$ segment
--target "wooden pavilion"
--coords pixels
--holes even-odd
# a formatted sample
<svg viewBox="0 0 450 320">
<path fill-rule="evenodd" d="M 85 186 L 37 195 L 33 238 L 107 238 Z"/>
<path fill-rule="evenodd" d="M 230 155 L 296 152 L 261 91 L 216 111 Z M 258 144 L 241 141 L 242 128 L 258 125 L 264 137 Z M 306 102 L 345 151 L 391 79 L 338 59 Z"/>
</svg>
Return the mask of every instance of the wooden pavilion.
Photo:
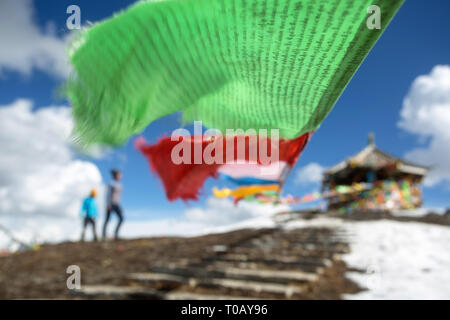
<svg viewBox="0 0 450 320">
<path fill-rule="evenodd" d="M 422 198 L 420 188 L 420 184 L 427 173 L 429 168 L 409 162 L 386 153 L 375 146 L 374 135 L 370 132 L 368 144 L 365 148 L 355 155 L 335 165 L 324 173 L 322 185 L 322 190 L 328 201 L 328 209 L 346 212 L 375 210 L 376 211 L 387 211 L 418 208 L 422 205 Z"/>
</svg>

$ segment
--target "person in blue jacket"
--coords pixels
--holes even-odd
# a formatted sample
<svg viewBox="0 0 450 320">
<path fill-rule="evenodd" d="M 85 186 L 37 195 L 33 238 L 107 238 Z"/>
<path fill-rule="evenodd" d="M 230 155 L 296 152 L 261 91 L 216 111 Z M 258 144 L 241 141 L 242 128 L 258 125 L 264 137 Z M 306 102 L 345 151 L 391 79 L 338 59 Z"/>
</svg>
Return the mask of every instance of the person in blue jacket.
<svg viewBox="0 0 450 320">
<path fill-rule="evenodd" d="M 81 241 L 84 241 L 85 231 L 88 224 L 92 226 L 94 241 L 97 241 L 96 226 L 96 218 L 98 214 L 97 204 L 95 198 L 97 195 L 97 190 L 92 189 L 89 196 L 84 199 L 81 210 L 80 214 L 83 219 L 83 226 L 81 238 Z"/>
</svg>

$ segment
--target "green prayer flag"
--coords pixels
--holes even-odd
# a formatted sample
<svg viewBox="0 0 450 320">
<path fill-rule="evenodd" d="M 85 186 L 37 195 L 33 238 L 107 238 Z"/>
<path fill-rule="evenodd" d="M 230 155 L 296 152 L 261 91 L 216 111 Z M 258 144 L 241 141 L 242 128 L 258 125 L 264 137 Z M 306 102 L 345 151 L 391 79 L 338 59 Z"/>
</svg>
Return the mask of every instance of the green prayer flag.
<svg viewBox="0 0 450 320">
<path fill-rule="evenodd" d="M 166 115 L 181 111 L 184 124 L 200 119 L 206 127 L 221 129 L 279 129 L 281 138 L 293 138 L 318 128 L 363 60 L 404 0 L 168 0 L 138 2 L 126 10 L 81 32 L 70 48 L 70 58 L 75 70 L 66 86 L 66 92 L 72 104 L 75 121 L 75 133 L 83 144 L 98 143 L 113 145 L 121 144 L 132 135 L 140 132 L 153 121 Z M 380 29 L 370 29 L 366 23 L 373 13 L 368 8 L 374 5 L 380 8 Z"/>
</svg>

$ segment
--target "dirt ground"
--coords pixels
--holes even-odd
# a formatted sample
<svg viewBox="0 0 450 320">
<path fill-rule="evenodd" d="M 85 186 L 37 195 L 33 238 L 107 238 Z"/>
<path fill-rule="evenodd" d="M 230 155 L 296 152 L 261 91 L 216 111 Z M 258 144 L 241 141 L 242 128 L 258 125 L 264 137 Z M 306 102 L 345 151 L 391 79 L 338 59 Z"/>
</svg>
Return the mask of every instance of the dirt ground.
<svg viewBox="0 0 450 320">
<path fill-rule="evenodd" d="M 82 271 L 82 281 L 86 284 L 94 284 L 100 282 L 115 284 L 119 283 L 122 274 L 133 272 L 141 272 L 146 270 L 154 263 L 168 263 L 175 259 L 197 257 L 207 253 L 207 248 L 220 243 L 226 245 L 252 235 L 257 230 L 242 230 L 225 234 L 216 234 L 192 238 L 181 238 L 177 237 L 163 238 L 153 238 L 129 240 L 123 240 L 112 242 L 87 242 L 83 243 L 71 242 L 54 245 L 45 245 L 34 251 L 27 251 L 6 256 L 0 257 L 0 299 L 33 298 L 65 298 L 69 297 L 65 282 L 68 276 L 66 270 L 69 265 L 78 265 Z"/>
<path fill-rule="evenodd" d="M 334 217 L 338 217 L 342 219 L 356 221 L 361 221 L 378 220 L 383 219 L 404 222 L 416 222 L 436 224 L 441 225 L 450 226 L 450 209 L 444 214 L 438 214 L 432 212 L 422 216 L 417 217 L 407 216 L 395 216 L 388 212 L 356 212 L 344 214 L 335 212 L 330 212 L 326 214 L 329 216 Z"/>
<path fill-rule="evenodd" d="M 66 286 L 67 275 L 66 270 L 69 265 L 78 265 L 82 271 L 81 277 L 83 285 L 97 284 L 101 283 L 111 285 L 124 285 L 124 275 L 134 272 L 145 272 L 153 265 L 167 264 L 184 259 L 191 261 L 211 254 L 212 248 L 217 245 L 223 245 L 231 248 L 237 243 L 242 243 L 267 231 L 263 229 L 256 230 L 244 229 L 231 232 L 190 238 L 171 237 L 167 238 L 153 238 L 130 240 L 124 240 L 105 243 L 101 242 L 95 243 L 90 242 L 80 243 L 63 243 L 55 245 L 46 245 L 35 251 L 28 251 L 0 257 L 0 299 L 69 299 L 73 298 Z M 302 296 L 303 299 L 339 299 L 342 292 L 355 292 L 359 290 L 358 286 L 345 278 L 346 267 L 344 263 L 340 262 L 328 268 L 318 282 L 308 288 Z"/>
<path fill-rule="evenodd" d="M 226 233 L 187 238 L 177 237 L 136 239 L 111 242 L 87 242 L 83 243 L 75 242 L 70 242 L 53 245 L 44 245 L 37 250 L 21 252 L 5 256 L 0 256 L 0 299 L 69 299 L 73 298 L 66 286 L 67 275 L 66 270 L 69 265 L 78 265 L 82 271 L 81 277 L 83 285 L 97 284 L 120 285 L 129 285 L 124 279 L 124 275 L 136 272 L 145 272 L 155 265 L 167 265 L 184 259 L 188 261 L 200 260 L 211 256 L 214 246 L 221 245 L 231 248 L 248 240 L 264 236 L 270 229 L 243 229 Z M 343 293 L 354 293 L 361 290 L 356 284 L 346 278 L 347 266 L 341 260 L 326 269 L 317 282 L 308 286 L 301 299 L 339 299 Z M 450 225 L 450 211 L 443 215 L 431 214 L 421 217 L 395 217 L 388 213 L 357 213 L 344 215 L 330 212 L 325 215 L 355 221 L 361 221 L 385 219 L 407 222 L 411 221 L 446 225 Z M 313 219 L 319 215 L 311 213 L 300 213 L 303 219 Z"/>
</svg>

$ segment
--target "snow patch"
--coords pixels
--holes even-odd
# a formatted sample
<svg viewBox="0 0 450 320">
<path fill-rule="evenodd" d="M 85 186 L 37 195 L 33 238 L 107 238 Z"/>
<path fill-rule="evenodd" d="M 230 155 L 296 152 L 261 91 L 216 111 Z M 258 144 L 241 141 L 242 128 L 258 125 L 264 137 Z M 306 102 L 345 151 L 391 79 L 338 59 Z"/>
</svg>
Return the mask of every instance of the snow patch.
<svg viewBox="0 0 450 320">
<path fill-rule="evenodd" d="M 343 257 L 344 261 L 350 266 L 365 271 L 361 273 L 352 272 L 347 275 L 367 290 L 354 295 L 344 295 L 348 299 L 450 299 L 450 227 L 414 222 L 401 222 L 381 220 L 369 222 L 349 222 L 346 227 L 349 233 L 351 244 L 351 252 Z"/>
</svg>

